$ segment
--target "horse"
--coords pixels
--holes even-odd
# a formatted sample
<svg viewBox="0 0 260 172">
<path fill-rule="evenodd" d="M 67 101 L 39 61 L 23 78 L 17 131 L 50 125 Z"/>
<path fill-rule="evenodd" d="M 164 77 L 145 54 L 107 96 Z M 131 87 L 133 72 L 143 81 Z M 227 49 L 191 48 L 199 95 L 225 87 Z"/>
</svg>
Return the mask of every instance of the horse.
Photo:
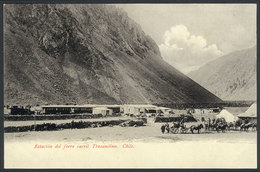
<svg viewBox="0 0 260 172">
<path fill-rule="evenodd" d="M 172 132 L 173 134 L 178 132 L 178 130 L 180 127 L 180 123 L 173 123 L 173 125 L 174 126 L 170 127 L 171 134 Z"/>
<path fill-rule="evenodd" d="M 217 126 L 217 123 L 212 123 L 208 126 L 209 130 L 215 130 Z"/>
<path fill-rule="evenodd" d="M 242 125 L 241 123 L 240 130 L 241 131 L 249 131 L 247 130 L 251 127 L 253 127 L 253 123 L 247 123 L 245 124 L 244 122 Z"/>
<path fill-rule="evenodd" d="M 228 123 L 224 123 L 220 122 L 222 123 L 217 123 L 216 129 L 218 133 L 221 129 L 222 132 L 226 132 L 224 131 L 226 130 L 228 125 L 226 124 Z"/>
<path fill-rule="evenodd" d="M 236 130 L 241 127 L 241 126 L 243 123 L 241 119 L 240 119 L 236 121 L 234 125 L 234 127 Z"/>
<path fill-rule="evenodd" d="M 235 125 L 234 123 L 230 122 L 227 124 L 227 129 L 230 130 L 230 129 L 234 129 Z"/>
<path fill-rule="evenodd" d="M 252 131 L 256 131 L 257 129 L 257 123 L 255 123 L 257 122 L 253 123 L 252 127 Z"/>
<path fill-rule="evenodd" d="M 183 126 L 180 126 L 178 130 L 179 133 L 188 133 L 186 132 L 190 129 L 185 126 L 187 125 Z"/>
<path fill-rule="evenodd" d="M 197 125 L 192 125 L 190 128 L 190 130 L 193 135 L 194 132 L 192 131 L 197 130 L 198 132 L 199 135 L 201 129 L 203 128 L 203 124 L 198 124 L 200 125 L 195 126 Z"/>
</svg>

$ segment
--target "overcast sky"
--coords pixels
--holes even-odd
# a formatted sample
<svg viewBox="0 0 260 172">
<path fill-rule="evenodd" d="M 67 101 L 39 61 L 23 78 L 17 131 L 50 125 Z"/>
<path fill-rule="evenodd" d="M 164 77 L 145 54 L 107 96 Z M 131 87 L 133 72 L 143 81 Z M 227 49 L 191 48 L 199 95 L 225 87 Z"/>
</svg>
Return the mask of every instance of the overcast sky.
<svg viewBox="0 0 260 172">
<path fill-rule="evenodd" d="M 125 10 L 130 18 L 134 19 L 137 23 L 141 25 L 142 29 L 156 41 L 160 49 L 163 59 L 184 73 L 187 73 L 198 68 L 202 65 L 220 56 L 234 51 L 252 47 L 256 44 L 256 5 L 252 4 L 168 4 L 118 4 L 117 6 Z"/>
</svg>

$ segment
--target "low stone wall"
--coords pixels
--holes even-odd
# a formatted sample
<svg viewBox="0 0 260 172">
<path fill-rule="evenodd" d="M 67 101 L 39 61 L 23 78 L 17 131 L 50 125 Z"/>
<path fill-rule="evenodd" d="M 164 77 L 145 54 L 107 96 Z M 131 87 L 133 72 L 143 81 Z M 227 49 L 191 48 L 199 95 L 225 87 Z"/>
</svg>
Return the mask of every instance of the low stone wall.
<svg viewBox="0 0 260 172">
<path fill-rule="evenodd" d="M 47 123 L 34 125 L 24 126 L 13 126 L 5 127 L 4 130 L 5 133 L 16 132 L 38 131 L 52 131 L 66 129 L 73 129 L 88 128 L 92 128 L 108 126 L 112 126 L 119 125 L 123 123 L 129 123 L 133 124 L 133 123 L 140 126 L 139 123 L 142 123 L 143 126 L 143 121 L 139 121 L 125 120 L 111 120 L 109 121 L 94 121 L 96 122 L 83 121 L 75 122 L 73 121 L 69 123 L 56 124 L 54 123 Z M 133 125 L 127 125 L 130 126 L 135 126 Z"/>
<path fill-rule="evenodd" d="M 174 122 L 181 121 L 182 117 L 156 117 L 155 120 L 155 122 L 159 123 L 162 122 Z M 185 122 L 197 122 L 197 121 L 194 117 L 190 116 L 185 116 L 184 121 Z"/>
<path fill-rule="evenodd" d="M 4 115 L 4 120 L 9 121 L 20 121 L 37 120 L 54 120 L 71 119 L 86 119 L 97 118 L 101 118 L 102 116 L 102 114 L 94 114 L 96 115 L 90 114 L 61 114 L 59 115 L 26 115 Z"/>
</svg>

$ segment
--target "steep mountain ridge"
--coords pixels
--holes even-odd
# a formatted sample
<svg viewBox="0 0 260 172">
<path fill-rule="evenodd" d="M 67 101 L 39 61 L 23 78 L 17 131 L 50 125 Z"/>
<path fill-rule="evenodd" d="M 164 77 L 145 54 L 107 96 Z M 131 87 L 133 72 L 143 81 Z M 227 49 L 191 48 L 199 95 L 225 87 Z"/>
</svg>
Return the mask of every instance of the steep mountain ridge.
<svg viewBox="0 0 260 172">
<path fill-rule="evenodd" d="M 210 62 L 199 69 L 188 74 L 188 76 L 206 88 L 210 91 L 224 100 L 256 100 L 256 95 L 257 97 L 256 90 L 257 90 L 256 83 L 256 71 L 257 67 L 256 54 L 256 46 L 251 48 L 234 52 L 218 58 L 215 60 Z"/>
<path fill-rule="evenodd" d="M 126 13 L 120 9 L 110 5 L 81 5 L 53 5 L 13 5 L 7 4 L 4 8 L 4 74 L 5 104 L 55 104 L 76 103 L 81 104 L 92 103 L 103 104 L 126 103 L 148 103 L 187 102 L 191 103 L 202 102 L 219 102 L 221 100 L 200 86 L 171 66 L 162 60 L 158 47 L 154 41 L 142 31 L 141 27 L 128 17 Z"/>
</svg>

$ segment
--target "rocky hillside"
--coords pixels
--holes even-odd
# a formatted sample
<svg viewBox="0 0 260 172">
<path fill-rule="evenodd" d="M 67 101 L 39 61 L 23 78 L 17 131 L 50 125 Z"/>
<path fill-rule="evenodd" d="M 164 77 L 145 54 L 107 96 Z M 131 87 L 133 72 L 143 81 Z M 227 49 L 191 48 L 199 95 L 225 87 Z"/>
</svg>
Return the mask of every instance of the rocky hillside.
<svg viewBox="0 0 260 172">
<path fill-rule="evenodd" d="M 102 104 L 125 103 L 150 103 L 187 102 L 191 103 L 202 102 L 215 102 L 221 100 L 162 60 L 158 47 L 154 41 L 142 31 L 139 25 L 129 18 L 125 12 L 113 6 L 107 5 L 61 5 L 5 5 L 4 10 L 4 74 L 5 104 L 55 104 L 76 103 L 80 104 L 93 103 Z"/>
<path fill-rule="evenodd" d="M 252 48 L 234 52 L 219 58 L 205 65 L 198 70 L 188 74 L 191 78 L 224 100 L 256 100 L 257 95 L 256 92 L 257 89 L 256 84 L 256 69 L 257 65 L 256 60 L 256 47 Z"/>
</svg>

